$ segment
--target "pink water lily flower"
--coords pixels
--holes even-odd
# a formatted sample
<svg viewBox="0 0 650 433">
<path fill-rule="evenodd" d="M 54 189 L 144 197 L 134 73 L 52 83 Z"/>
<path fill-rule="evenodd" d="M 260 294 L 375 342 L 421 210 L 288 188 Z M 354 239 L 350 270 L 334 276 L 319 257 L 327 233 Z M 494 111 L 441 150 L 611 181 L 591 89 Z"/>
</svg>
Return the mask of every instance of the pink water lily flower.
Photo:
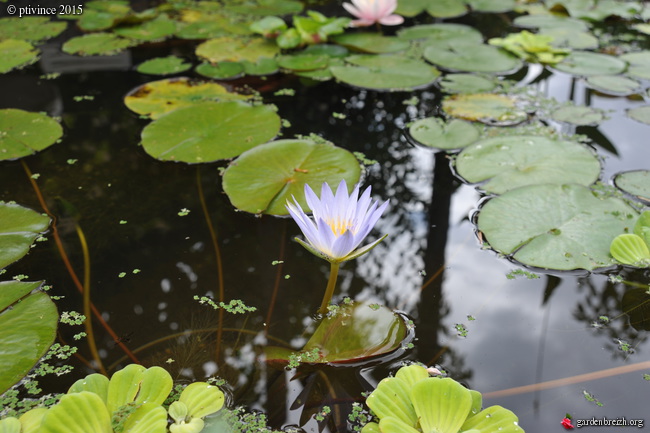
<svg viewBox="0 0 650 433">
<path fill-rule="evenodd" d="M 404 20 L 402 16 L 394 14 L 393 13 L 397 7 L 397 0 L 352 0 L 352 3 L 343 3 L 343 7 L 351 14 L 358 18 L 358 20 L 353 20 L 350 25 L 354 27 L 358 27 L 369 26 L 378 23 L 384 25 L 400 25 Z"/>
<path fill-rule="evenodd" d="M 334 195 L 328 183 L 323 183 L 320 199 L 306 183 L 304 189 L 306 201 L 313 214 L 313 220 L 308 217 L 294 198 L 294 203 L 287 201 L 286 207 L 306 238 L 307 243 L 298 238 L 295 239 L 312 253 L 325 259 L 332 263 L 339 263 L 356 258 L 373 248 L 387 236 L 361 248 L 357 248 L 369 233 L 376 223 L 388 205 L 388 200 L 379 206 L 378 200 L 371 204 L 371 187 L 367 188 L 359 198 L 359 185 L 355 186 L 353 191 L 349 196 L 346 182 L 342 179 Z"/>
</svg>

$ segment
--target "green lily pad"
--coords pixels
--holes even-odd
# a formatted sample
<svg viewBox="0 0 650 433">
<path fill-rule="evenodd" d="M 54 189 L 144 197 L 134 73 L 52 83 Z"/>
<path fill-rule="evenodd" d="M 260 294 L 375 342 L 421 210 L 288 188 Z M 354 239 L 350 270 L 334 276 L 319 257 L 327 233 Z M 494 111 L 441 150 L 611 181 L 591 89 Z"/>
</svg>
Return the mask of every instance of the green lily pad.
<svg viewBox="0 0 650 433">
<path fill-rule="evenodd" d="M 397 33 L 399 37 L 407 40 L 424 39 L 431 43 L 442 42 L 456 42 L 475 43 L 479 44 L 484 40 L 481 32 L 470 26 L 462 24 L 448 23 L 437 23 L 439 24 L 419 25 L 402 29 Z"/>
<path fill-rule="evenodd" d="M 235 157 L 245 151 L 270 140 L 277 135 L 280 129 L 280 119 L 273 106 L 265 105 L 252 106 L 240 101 L 224 101 L 199 103 L 187 107 L 179 108 L 160 117 L 145 127 L 142 133 L 142 144 L 146 152 L 153 157 L 165 161 L 177 161 L 191 163 L 202 163 Z"/>
<path fill-rule="evenodd" d="M 37 62 L 39 55 L 39 50 L 35 48 L 32 44 L 24 40 L 10 39 L 6 39 L 4 40 L 0 40 L 0 73 L 5 73 L 17 68 L 22 68 Z"/>
<path fill-rule="evenodd" d="M 616 187 L 629 194 L 645 202 L 650 202 L 650 170 L 634 170 L 636 171 L 631 171 L 619 173 L 614 177 L 614 183 Z"/>
<path fill-rule="evenodd" d="M 516 0 L 466 0 L 467 4 L 470 6 L 473 11 L 488 13 L 500 13 L 512 11 L 516 5 Z"/>
<path fill-rule="evenodd" d="M 309 54 L 304 54 L 300 54 L 279 56 L 276 60 L 280 67 L 292 71 L 309 71 L 327 68 L 329 61 L 329 57 L 325 55 Z"/>
<path fill-rule="evenodd" d="M 192 67 L 192 63 L 186 63 L 184 59 L 174 56 L 168 56 L 166 57 L 156 58 L 148 60 L 137 66 L 137 71 L 141 73 L 153 75 L 168 75 L 175 74 L 186 71 Z"/>
<path fill-rule="evenodd" d="M 636 234 L 627 233 L 629 234 L 619 234 L 612 242 L 610 248 L 611 255 L 619 262 L 623 264 L 644 268 L 650 266 L 650 251 L 644 239 Z"/>
<path fill-rule="evenodd" d="M 234 61 L 236 62 L 246 60 L 254 63 L 263 58 L 272 58 L 279 53 L 279 47 L 274 43 L 263 38 L 245 38 L 221 37 L 205 41 L 196 48 L 196 55 L 212 63 L 217 63 L 223 61 Z"/>
<path fill-rule="evenodd" d="M 68 394 L 62 396 L 58 404 L 48 410 L 43 417 L 39 433 L 112 433 L 113 429 L 111 425 L 111 416 L 104 403 L 99 396 L 91 392 L 85 391 L 80 393 Z"/>
<path fill-rule="evenodd" d="M 478 140 L 480 136 L 480 131 L 476 126 L 471 123 L 456 119 L 446 122 L 439 118 L 428 117 L 414 122 L 409 128 L 409 133 L 411 137 L 419 143 L 434 148 L 448 150 L 463 148 Z"/>
<path fill-rule="evenodd" d="M 220 21 L 207 22 L 201 21 L 188 23 L 181 23 L 177 24 L 176 36 L 181 39 L 193 40 L 194 39 L 210 39 L 228 36 L 229 32 L 225 29 Z"/>
<path fill-rule="evenodd" d="M 31 248 L 32 244 L 36 238 L 48 229 L 50 221 L 49 217 L 38 213 L 32 210 L 15 204 L 0 202 L 0 269 L 4 268 L 8 265 L 18 260 L 27 254 Z"/>
<path fill-rule="evenodd" d="M 101 55 L 114 55 L 124 50 L 132 45 L 132 41 L 120 37 L 114 34 L 108 33 L 96 33 L 75 37 L 70 39 L 63 44 L 62 49 L 65 53 L 84 56 Z"/>
<path fill-rule="evenodd" d="M 410 42 L 406 40 L 394 37 L 385 36 L 375 33 L 350 33 L 332 36 L 330 40 L 349 49 L 369 53 L 392 53 L 405 50 L 410 47 Z"/>
<path fill-rule="evenodd" d="M 262 57 L 255 62 L 245 60 L 240 62 L 244 69 L 244 72 L 249 75 L 254 75 L 261 76 L 273 74 L 279 71 L 279 66 L 277 62 L 274 58 L 266 58 Z"/>
<path fill-rule="evenodd" d="M 423 57 L 430 62 L 448 70 L 454 71 L 477 72 L 496 74 L 504 74 L 513 72 L 519 69 L 522 65 L 521 60 L 502 49 L 493 46 L 482 44 L 454 42 L 445 44 L 431 44 L 426 47 L 423 53 Z"/>
<path fill-rule="evenodd" d="M 304 54 L 325 55 L 331 58 L 342 58 L 346 57 L 349 53 L 348 49 L 340 45 L 326 44 L 318 44 L 314 45 L 310 45 L 301 52 Z"/>
<path fill-rule="evenodd" d="M 196 72 L 201 75 L 209 78 L 218 79 L 233 79 L 241 77 L 245 73 L 243 64 L 239 62 L 220 62 L 215 64 L 205 63 L 198 65 L 195 69 Z"/>
<path fill-rule="evenodd" d="M 586 19 L 592 21 L 602 21 L 611 16 L 618 16 L 624 18 L 632 18 L 639 13 L 644 8 L 637 2 L 621 2 L 617 0 L 563 0 L 561 4 L 572 17 Z"/>
<path fill-rule="evenodd" d="M 468 10 L 466 3 L 462 0 L 440 0 L 433 2 L 429 2 L 426 8 L 426 12 L 434 18 L 455 18 L 467 14 Z"/>
<path fill-rule="evenodd" d="M 477 93 L 490 92 L 496 88 L 497 84 L 493 78 L 489 78 L 474 74 L 457 73 L 459 74 L 448 74 L 439 80 L 439 84 L 442 90 L 446 93 Z"/>
<path fill-rule="evenodd" d="M 395 11 L 396 14 L 406 17 L 413 17 L 423 12 L 426 8 L 429 3 L 429 0 L 402 0 L 397 3 L 397 7 Z"/>
<path fill-rule="evenodd" d="M 317 190 L 324 182 L 334 185 L 345 179 L 348 185 L 353 185 L 359 181 L 361 170 L 357 159 L 348 151 L 328 143 L 317 143 L 307 139 L 301 140 L 279 140 L 256 147 L 244 153 L 226 169 L 223 178 L 223 187 L 231 202 L 238 209 L 257 214 L 262 213 L 274 215 L 287 215 L 286 202 L 294 196 L 303 209 L 307 208 L 304 196 L 304 185 L 308 184 Z"/>
<path fill-rule="evenodd" d="M 40 113 L 34 113 L 16 109 L 0 109 L 0 160 L 7 160 L 16 159 L 33 154 L 50 146 L 60 139 L 63 133 L 62 128 L 58 122 L 44 114 Z"/>
<path fill-rule="evenodd" d="M 612 197 L 598 197 L 589 189 L 580 185 L 561 185 L 539 184 L 514 189 L 486 202 L 480 211 L 478 219 L 478 228 L 492 248 L 526 265 L 542 268 L 561 270 L 584 269 L 589 270 L 609 266 L 613 263 L 609 251 L 610 244 L 614 238 L 625 231 L 637 215 L 636 211 L 622 200 Z"/>
<path fill-rule="evenodd" d="M 249 14 L 261 16 L 299 14 L 303 8 L 303 3 L 296 0 L 247 0 L 249 1 L 238 2 L 234 4 L 227 4 L 226 9 L 232 12 L 244 14 Z"/>
<path fill-rule="evenodd" d="M 607 75 L 603 76 L 592 76 L 587 79 L 586 82 L 588 86 L 600 92 L 608 94 L 624 96 L 636 93 L 641 90 L 641 83 L 633 79 L 622 76 L 616 76 Z"/>
<path fill-rule="evenodd" d="M 514 125 L 522 122 L 526 120 L 528 116 L 525 112 L 517 107 L 515 100 L 505 95 L 501 95 L 486 93 L 481 93 L 477 94 L 465 94 L 453 95 L 445 98 L 442 104 L 442 108 L 448 115 L 472 121 L 477 121 L 492 125 Z"/>
<path fill-rule="evenodd" d="M 618 58 L 629 63 L 626 73 L 630 77 L 639 79 L 650 80 L 650 51 L 631 52 L 622 55 Z"/>
<path fill-rule="evenodd" d="M 627 62 L 616 57 L 604 54 L 585 51 L 573 51 L 559 63 L 553 67 L 560 71 L 574 75 L 582 76 L 603 75 L 615 75 L 624 71 L 627 66 Z"/>
<path fill-rule="evenodd" d="M 49 17 L 41 16 L 24 16 L 20 18 L 14 17 L 9 17 L 0 19 L 0 39 L 15 39 L 36 42 L 43 41 L 57 36 L 64 31 L 67 26 L 67 22 L 60 22 L 50 21 Z"/>
<path fill-rule="evenodd" d="M 575 125 L 593 125 L 598 124 L 604 120 L 604 113 L 600 110 L 585 106 L 566 106 L 554 110 L 551 114 L 552 118 L 557 121 Z"/>
<path fill-rule="evenodd" d="M 145 115 L 155 119 L 166 113 L 182 107 L 188 106 L 203 102 L 214 101 L 244 100 L 249 97 L 230 92 L 223 86 L 216 83 L 197 81 L 182 77 L 181 78 L 167 79 L 146 83 L 130 91 L 124 98 L 125 105 L 131 110 L 141 115 Z"/>
<path fill-rule="evenodd" d="M 131 39 L 138 42 L 142 42 L 161 41 L 173 35 L 177 29 L 174 21 L 164 18 L 166 19 L 156 19 L 132 26 L 124 27 L 119 27 L 113 30 L 114 33 L 125 38 Z"/>
<path fill-rule="evenodd" d="M 596 49 L 600 46 L 598 40 L 594 35 L 589 32 L 569 27 L 556 27 L 554 28 L 548 28 L 541 31 L 538 34 L 552 37 L 554 39 L 550 42 L 553 46 L 570 48 L 576 50 L 591 50 Z"/>
<path fill-rule="evenodd" d="M 338 80 L 357 87 L 379 90 L 396 90 L 411 89 L 419 87 L 424 87 L 434 82 L 440 73 L 437 69 L 421 61 L 396 55 L 354 55 L 344 59 L 351 65 L 345 66 L 331 66 L 330 69 L 334 77 Z"/>
<path fill-rule="evenodd" d="M 498 194 L 523 186 L 545 183 L 553 183 L 557 184 L 572 183 L 588 186 L 598 179 L 601 168 L 600 163 L 596 155 L 584 145 L 573 141 L 553 140 L 549 138 L 536 136 L 503 136 L 481 140 L 467 147 L 460 153 L 455 161 L 455 166 L 458 174 L 470 183 L 488 181 L 480 186 L 485 191 Z"/>
<path fill-rule="evenodd" d="M 46 352 L 54 341 L 57 327 L 58 315 L 56 307 L 47 294 L 36 290 L 41 286 L 42 282 L 30 282 L 8 281 L 0 283 L 0 394 L 22 379 Z"/>
<path fill-rule="evenodd" d="M 628 117 L 642 123 L 649 124 L 650 126 L 650 105 L 645 105 L 647 106 L 642 106 L 630 109 L 628 109 L 626 113 Z"/>
<path fill-rule="evenodd" d="M 579 19 L 555 15 L 525 15 L 514 18 L 513 24 L 518 27 L 527 28 L 534 28 L 547 29 L 560 28 L 573 29 L 582 31 L 586 31 L 590 28 L 587 23 Z"/>
<path fill-rule="evenodd" d="M 386 307 L 382 306 L 375 308 L 366 303 L 356 303 L 352 305 L 341 305 L 338 312 L 325 318 L 318 326 L 314 333 L 305 345 L 301 353 L 318 352 L 318 357 L 303 360 L 303 364 L 325 364 L 338 365 L 349 364 L 388 354 L 400 348 L 406 339 L 410 338 L 404 318 Z M 290 354 L 295 356 L 295 352 L 271 347 L 267 352 L 267 361 L 279 365 L 288 363 Z"/>
</svg>

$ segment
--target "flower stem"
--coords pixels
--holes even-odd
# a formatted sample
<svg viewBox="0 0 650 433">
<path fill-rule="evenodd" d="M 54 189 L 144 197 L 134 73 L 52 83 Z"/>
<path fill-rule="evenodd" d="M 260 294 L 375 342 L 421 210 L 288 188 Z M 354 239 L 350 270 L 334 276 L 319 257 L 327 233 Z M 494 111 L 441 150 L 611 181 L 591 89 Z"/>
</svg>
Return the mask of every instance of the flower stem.
<svg viewBox="0 0 650 433">
<path fill-rule="evenodd" d="M 331 262 L 331 267 L 330 274 L 326 290 L 321 306 L 319 310 L 319 314 L 323 315 L 327 314 L 329 304 L 333 296 L 334 291 L 336 284 L 340 263 L 338 262 Z"/>
</svg>

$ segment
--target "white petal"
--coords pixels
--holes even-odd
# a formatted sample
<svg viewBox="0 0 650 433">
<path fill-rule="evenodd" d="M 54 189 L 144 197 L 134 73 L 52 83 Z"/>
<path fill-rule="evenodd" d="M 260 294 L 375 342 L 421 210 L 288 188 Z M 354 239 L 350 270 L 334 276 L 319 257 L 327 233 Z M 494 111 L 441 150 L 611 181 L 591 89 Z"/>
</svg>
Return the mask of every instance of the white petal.
<svg viewBox="0 0 650 433">
<path fill-rule="evenodd" d="M 305 184 L 304 191 L 307 204 L 311 210 L 313 215 L 323 215 L 324 211 L 321 202 L 308 184 Z"/>
<path fill-rule="evenodd" d="M 332 257 L 332 247 L 337 239 L 329 226 L 323 219 L 319 218 L 316 221 L 318 232 L 318 243 L 314 245 L 325 254 Z"/>
<path fill-rule="evenodd" d="M 404 18 L 402 16 L 398 15 L 391 15 L 383 17 L 379 21 L 379 23 L 385 25 L 398 25 L 403 23 L 404 22 Z"/>
<path fill-rule="evenodd" d="M 343 235 L 339 236 L 335 241 L 332 247 L 332 254 L 333 258 L 338 259 L 342 258 L 346 256 L 352 252 L 356 246 L 355 243 L 355 236 L 350 231 L 346 231 Z"/>
<path fill-rule="evenodd" d="M 363 15 L 362 14 L 356 7 L 349 3 L 343 3 L 342 6 L 351 14 L 356 17 L 360 17 Z"/>
</svg>

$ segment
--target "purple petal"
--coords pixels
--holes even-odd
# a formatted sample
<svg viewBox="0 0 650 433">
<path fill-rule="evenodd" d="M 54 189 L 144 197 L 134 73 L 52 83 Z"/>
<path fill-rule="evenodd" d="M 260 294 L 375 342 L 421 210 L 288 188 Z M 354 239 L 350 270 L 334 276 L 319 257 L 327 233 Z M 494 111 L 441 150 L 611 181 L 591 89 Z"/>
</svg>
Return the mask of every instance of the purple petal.
<svg viewBox="0 0 650 433">
<path fill-rule="evenodd" d="M 331 253 L 333 258 L 338 259 L 342 258 L 346 256 L 355 249 L 355 236 L 350 231 L 346 231 L 343 235 L 339 236 L 335 241 L 332 247 L 332 251 Z"/>
<path fill-rule="evenodd" d="M 305 184 L 304 191 L 307 204 L 311 210 L 313 215 L 323 215 L 324 211 L 322 204 L 314 192 L 308 184 Z"/>
</svg>

